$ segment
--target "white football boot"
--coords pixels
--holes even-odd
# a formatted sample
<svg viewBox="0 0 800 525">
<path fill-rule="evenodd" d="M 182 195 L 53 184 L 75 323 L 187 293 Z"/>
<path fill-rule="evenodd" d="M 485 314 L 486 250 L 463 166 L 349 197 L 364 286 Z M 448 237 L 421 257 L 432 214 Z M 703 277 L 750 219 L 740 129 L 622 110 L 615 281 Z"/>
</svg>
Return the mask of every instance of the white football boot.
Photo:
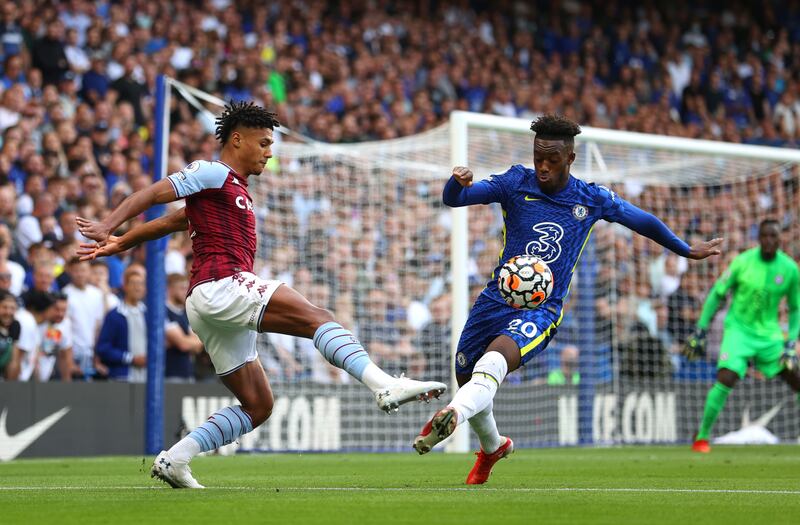
<svg viewBox="0 0 800 525">
<path fill-rule="evenodd" d="M 446 391 L 447 387 L 444 383 L 432 381 L 419 381 L 408 378 L 402 374 L 385 388 L 377 391 L 374 394 L 379 408 L 387 413 L 397 412 L 400 406 L 406 403 L 416 400 L 428 402 L 434 398 L 438 399 L 440 395 Z"/>
<path fill-rule="evenodd" d="M 151 468 L 151 477 L 160 479 L 174 488 L 180 488 L 201 489 L 205 487 L 197 482 L 192 475 L 191 470 L 187 464 L 183 463 L 175 463 L 167 451 L 162 451 L 156 458 Z"/>
</svg>

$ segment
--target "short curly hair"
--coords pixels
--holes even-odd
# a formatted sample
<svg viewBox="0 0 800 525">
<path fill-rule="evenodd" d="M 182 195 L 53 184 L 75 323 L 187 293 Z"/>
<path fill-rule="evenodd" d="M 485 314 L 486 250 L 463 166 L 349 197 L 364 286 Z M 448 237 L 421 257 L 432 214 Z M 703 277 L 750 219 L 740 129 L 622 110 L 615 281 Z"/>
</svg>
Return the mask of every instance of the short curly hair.
<svg viewBox="0 0 800 525">
<path fill-rule="evenodd" d="M 530 128 L 535 133 L 537 138 L 548 140 L 563 140 L 568 143 L 574 143 L 574 137 L 582 132 L 578 124 L 563 116 L 551 114 L 545 114 L 533 121 Z"/>
<path fill-rule="evenodd" d="M 216 126 L 215 135 L 222 145 L 226 144 L 231 134 L 236 128 L 241 126 L 254 129 L 262 129 L 264 128 L 273 129 L 280 126 L 276 113 L 271 112 L 259 106 L 252 102 L 236 102 L 232 101 L 224 107 L 224 111 L 215 121 Z"/>
</svg>

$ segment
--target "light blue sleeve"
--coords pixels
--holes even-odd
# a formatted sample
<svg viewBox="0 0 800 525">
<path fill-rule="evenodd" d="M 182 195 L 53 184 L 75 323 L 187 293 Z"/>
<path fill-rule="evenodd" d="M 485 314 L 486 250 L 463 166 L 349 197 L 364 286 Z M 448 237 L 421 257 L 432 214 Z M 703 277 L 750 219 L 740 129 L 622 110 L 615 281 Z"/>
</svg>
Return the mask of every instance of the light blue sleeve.
<svg viewBox="0 0 800 525">
<path fill-rule="evenodd" d="M 226 180 L 230 171 L 228 167 L 221 163 L 202 160 L 196 160 L 178 172 L 171 174 L 167 178 L 172 184 L 178 198 L 184 198 L 207 189 L 218 189 L 222 187 Z"/>
</svg>

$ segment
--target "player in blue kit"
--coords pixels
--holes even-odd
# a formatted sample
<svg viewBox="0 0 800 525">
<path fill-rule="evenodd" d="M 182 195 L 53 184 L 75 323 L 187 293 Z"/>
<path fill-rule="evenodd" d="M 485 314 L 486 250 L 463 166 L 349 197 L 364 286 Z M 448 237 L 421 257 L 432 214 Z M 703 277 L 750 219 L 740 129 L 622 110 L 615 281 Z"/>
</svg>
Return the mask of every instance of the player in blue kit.
<svg viewBox="0 0 800 525">
<path fill-rule="evenodd" d="M 473 305 L 459 342 L 455 367 L 460 388 L 449 405 L 436 413 L 415 439 L 413 446 L 421 455 L 429 452 L 433 446 L 452 434 L 458 424 L 468 421 L 482 443 L 477 460 L 467 479 L 467 484 L 481 484 L 487 480 L 495 462 L 513 452 L 513 441 L 499 434 L 492 412 L 494 395 L 507 373 L 516 369 L 544 350 L 554 335 L 563 317 L 563 306 L 577 262 L 596 222 L 601 219 L 619 223 L 684 257 L 699 260 L 718 253 L 722 239 L 715 239 L 690 246 L 678 237 L 656 217 L 623 200 L 608 188 L 585 182 L 570 175 L 570 167 L 575 160 L 574 137 L 580 133 L 579 125 L 563 117 L 546 115 L 533 122 L 530 129 L 536 133 L 534 144 L 534 169 L 515 164 L 507 172 L 473 183 L 473 174 L 467 167 L 455 167 L 443 191 L 443 203 L 452 207 L 480 204 L 501 203 L 504 219 L 504 245 L 492 278 Z M 544 260 L 553 272 L 555 284 L 551 295 L 541 307 L 531 310 L 519 310 L 508 305 L 499 294 L 495 277 L 506 259 L 521 254 L 534 255 Z"/>
</svg>

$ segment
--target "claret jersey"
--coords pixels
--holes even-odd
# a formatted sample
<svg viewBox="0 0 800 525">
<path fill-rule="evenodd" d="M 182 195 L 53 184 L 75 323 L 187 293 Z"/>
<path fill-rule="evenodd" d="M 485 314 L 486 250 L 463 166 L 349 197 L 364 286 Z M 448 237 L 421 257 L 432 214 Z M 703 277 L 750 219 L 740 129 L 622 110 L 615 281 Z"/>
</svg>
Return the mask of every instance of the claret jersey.
<svg viewBox="0 0 800 525">
<path fill-rule="evenodd" d="M 241 272 L 252 272 L 256 248 L 256 223 L 252 200 L 249 194 L 247 177 L 239 174 L 223 162 L 198 160 L 191 163 L 181 170 L 168 176 L 178 197 L 186 200 L 186 213 L 189 223 L 189 233 L 192 240 L 193 262 L 190 280 L 190 290 L 199 284 L 220 279 Z"/>
</svg>

